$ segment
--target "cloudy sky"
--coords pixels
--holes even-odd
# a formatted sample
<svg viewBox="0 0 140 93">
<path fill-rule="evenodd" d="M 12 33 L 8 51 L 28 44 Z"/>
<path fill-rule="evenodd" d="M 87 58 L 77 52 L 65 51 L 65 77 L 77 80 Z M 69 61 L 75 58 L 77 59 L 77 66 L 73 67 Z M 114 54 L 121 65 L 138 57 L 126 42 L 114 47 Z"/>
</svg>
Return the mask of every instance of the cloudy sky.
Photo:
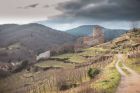
<svg viewBox="0 0 140 93">
<path fill-rule="evenodd" d="M 139 23 L 140 19 L 140 0 L 0 0 L 0 24 L 10 24 L 8 23 L 24 24 L 33 22 L 37 22 L 60 30 L 64 30 L 68 29 L 82 25 L 92 25 L 90 24 L 97 25 L 101 25 L 108 28 L 119 29 L 129 29 L 131 26 L 131 22 L 135 22 Z"/>
</svg>

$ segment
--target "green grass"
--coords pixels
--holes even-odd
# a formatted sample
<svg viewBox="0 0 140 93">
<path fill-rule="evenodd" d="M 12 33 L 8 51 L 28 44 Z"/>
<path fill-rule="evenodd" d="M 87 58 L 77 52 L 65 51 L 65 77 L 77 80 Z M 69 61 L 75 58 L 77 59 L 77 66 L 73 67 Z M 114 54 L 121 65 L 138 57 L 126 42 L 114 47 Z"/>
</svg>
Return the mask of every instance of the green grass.
<svg viewBox="0 0 140 93">
<path fill-rule="evenodd" d="M 119 62 L 119 66 L 128 76 L 130 73 L 131 72 L 127 72 L 129 71 L 125 68 L 124 67 L 122 63 L 123 62 Z"/>
<path fill-rule="evenodd" d="M 69 58 L 68 61 L 76 63 L 82 63 L 87 62 L 89 61 L 85 58 L 77 54 L 75 54 Z"/>
<path fill-rule="evenodd" d="M 43 68 L 52 67 L 65 68 L 73 68 L 74 66 L 74 65 L 70 63 L 65 63 L 60 61 L 50 60 L 46 60 L 48 61 L 43 61 L 39 63 L 35 64 L 35 66 Z"/>
<path fill-rule="evenodd" d="M 92 47 L 84 50 L 89 51 L 103 51 L 103 52 L 108 50 L 103 48 L 97 47 L 98 48 L 94 47 Z"/>
<path fill-rule="evenodd" d="M 140 73 L 140 58 L 127 58 L 126 63 L 126 65 L 139 73 Z"/>
<path fill-rule="evenodd" d="M 95 56 L 97 55 L 105 52 L 109 50 L 108 49 L 98 48 L 90 47 L 92 48 L 84 49 L 84 52 L 83 52 L 78 55 L 90 57 Z"/>
<path fill-rule="evenodd" d="M 128 70 L 124 68 L 121 69 L 128 75 L 131 73 L 129 72 L 128 71 Z"/>
<path fill-rule="evenodd" d="M 64 54 L 56 56 L 50 57 L 53 58 L 57 58 L 62 59 L 69 58 L 74 55 L 71 53 L 67 54 Z"/>
<path fill-rule="evenodd" d="M 82 56 L 86 56 L 90 57 L 98 55 L 97 54 L 97 52 L 93 51 L 86 51 L 79 54 Z"/>
<path fill-rule="evenodd" d="M 94 88 L 98 89 L 96 90 L 100 92 L 100 91 L 104 91 L 104 93 L 114 93 L 119 83 L 121 77 L 119 73 L 115 67 L 115 62 L 113 62 L 107 66 L 103 72 L 103 73 L 100 78 L 100 79 L 95 82 L 96 83 L 91 84 L 92 89 L 93 88 Z"/>
<path fill-rule="evenodd" d="M 52 58 L 61 59 L 65 59 L 65 61 L 68 61 L 74 63 L 81 63 L 89 61 L 84 57 L 77 53 L 73 53 L 75 54 L 65 54 L 57 56 L 53 56 Z"/>
<path fill-rule="evenodd" d="M 119 64 L 119 68 L 120 66 L 122 69 L 123 65 L 122 62 L 119 62 L 118 66 Z"/>
<path fill-rule="evenodd" d="M 108 50 L 106 49 L 100 48 L 96 48 L 92 47 L 90 48 L 84 49 L 84 52 L 80 53 L 72 53 L 64 54 L 56 56 L 51 57 L 51 58 L 63 60 L 75 63 L 79 63 L 88 62 L 88 60 L 84 57 L 90 56 L 88 57 L 97 56 L 95 55 L 100 54 Z"/>
</svg>

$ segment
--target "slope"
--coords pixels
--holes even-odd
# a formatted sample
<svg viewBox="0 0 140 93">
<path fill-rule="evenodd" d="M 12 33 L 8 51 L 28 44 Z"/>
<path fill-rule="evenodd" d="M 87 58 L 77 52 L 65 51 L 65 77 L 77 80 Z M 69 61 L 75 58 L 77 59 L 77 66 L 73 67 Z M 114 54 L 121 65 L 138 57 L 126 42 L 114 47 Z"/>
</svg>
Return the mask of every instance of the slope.
<svg viewBox="0 0 140 93">
<path fill-rule="evenodd" d="M 39 52 L 43 52 L 48 50 L 51 49 L 58 49 L 62 47 L 64 46 L 62 45 L 70 45 L 74 43 L 75 37 L 76 36 L 73 36 L 64 32 L 58 31 L 53 29 L 39 24 L 33 23 L 29 24 L 23 25 L 16 25 L 12 24 L 6 25 L 1 25 L 0 28 L 0 48 L 9 48 L 9 46 L 15 45 L 17 44 L 21 46 L 19 47 L 25 47 L 24 50 L 26 47 L 26 51 L 33 51 L 31 52 L 35 55 L 39 53 Z M 61 47 L 59 46 L 60 44 L 61 46 Z M 19 54 L 18 56 L 20 56 Z"/>
<path fill-rule="evenodd" d="M 82 25 L 84 26 L 80 26 L 76 28 L 68 30 L 66 32 L 73 35 L 78 36 L 89 36 L 93 34 L 91 33 L 93 33 L 95 28 L 96 28 L 97 25 Z M 120 36 L 121 35 L 127 32 L 127 30 L 119 29 L 109 29 L 99 26 L 101 27 L 103 32 L 104 32 L 105 37 L 105 41 L 109 41 Z"/>
</svg>

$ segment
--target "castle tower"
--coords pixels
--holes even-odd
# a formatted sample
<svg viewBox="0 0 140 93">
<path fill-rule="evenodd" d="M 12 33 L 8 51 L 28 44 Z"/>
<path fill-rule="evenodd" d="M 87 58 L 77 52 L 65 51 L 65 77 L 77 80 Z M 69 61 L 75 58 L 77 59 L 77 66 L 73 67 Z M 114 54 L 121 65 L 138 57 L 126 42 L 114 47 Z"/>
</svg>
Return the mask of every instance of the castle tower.
<svg viewBox="0 0 140 93">
<path fill-rule="evenodd" d="M 101 27 L 100 26 L 96 26 L 95 29 L 94 33 L 93 34 L 93 38 L 96 40 L 98 40 L 98 43 L 104 43 L 104 34 Z"/>
</svg>

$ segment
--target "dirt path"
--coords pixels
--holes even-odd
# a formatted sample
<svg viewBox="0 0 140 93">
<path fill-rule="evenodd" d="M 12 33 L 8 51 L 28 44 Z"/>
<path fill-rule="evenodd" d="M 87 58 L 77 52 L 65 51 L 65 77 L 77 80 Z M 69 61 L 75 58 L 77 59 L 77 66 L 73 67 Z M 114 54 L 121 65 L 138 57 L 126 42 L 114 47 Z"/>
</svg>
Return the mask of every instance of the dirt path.
<svg viewBox="0 0 140 93">
<path fill-rule="evenodd" d="M 123 63 L 123 68 L 124 68 L 131 74 L 127 75 L 121 68 L 122 67 L 118 67 L 120 66 L 118 65 L 121 60 L 121 62 L 124 61 L 121 54 L 118 55 L 118 60 L 116 64 L 116 67 L 119 72 L 120 73 L 122 77 L 121 76 L 121 81 L 116 92 L 117 93 L 140 93 L 140 75 L 128 67 L 124 64 Z"/>
</svg>

